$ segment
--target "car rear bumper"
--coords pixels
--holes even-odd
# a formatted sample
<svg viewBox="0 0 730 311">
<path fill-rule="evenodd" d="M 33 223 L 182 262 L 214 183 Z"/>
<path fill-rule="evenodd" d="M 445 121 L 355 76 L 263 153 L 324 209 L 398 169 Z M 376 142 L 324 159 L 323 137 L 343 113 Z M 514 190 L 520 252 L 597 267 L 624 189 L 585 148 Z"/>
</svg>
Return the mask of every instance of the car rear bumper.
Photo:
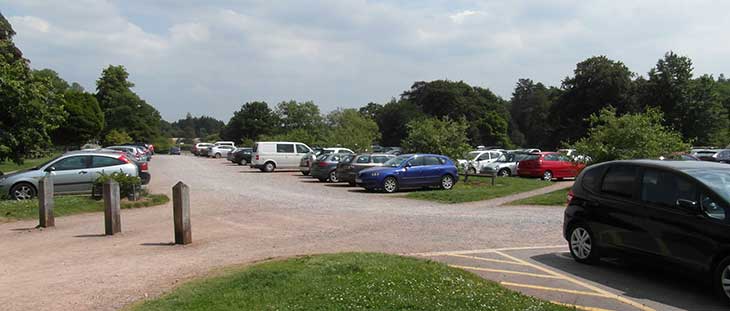
<svg viewBox="0 0 730 311">
<path fill-rule="evenodd" d="M 340 181 L 345 182 L 355 182 L 357 177 L 357 175 L 355 172 L 349 171 L 341 172 L 338 169 L 337 173 L 337 176 Z"/>
</svg>

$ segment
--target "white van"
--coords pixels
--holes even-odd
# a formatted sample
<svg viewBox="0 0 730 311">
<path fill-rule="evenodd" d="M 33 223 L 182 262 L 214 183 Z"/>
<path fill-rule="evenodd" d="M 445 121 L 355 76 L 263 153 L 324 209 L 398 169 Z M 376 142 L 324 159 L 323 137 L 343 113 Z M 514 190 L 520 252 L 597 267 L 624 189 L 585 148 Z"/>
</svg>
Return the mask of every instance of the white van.
<svg viewBox="0 0 730 311">
<path fill-rule="evenodd" d="M 253 147 L 251 163 L 250 167 L 259 169 L 264 172 L 272 172 L 276 169 L 299 169 L 300 161 L 303 157 L 314 151 L 305 144 L 298 142 L 256 142 Z"/>
<path fill-rule="evenodd" d="M 232 141 L 218 141 L 214 143 L 214 146 L 218 147 L 219 146 L 228 146 L 235 147 L 235 143 Z"/>
</svg>

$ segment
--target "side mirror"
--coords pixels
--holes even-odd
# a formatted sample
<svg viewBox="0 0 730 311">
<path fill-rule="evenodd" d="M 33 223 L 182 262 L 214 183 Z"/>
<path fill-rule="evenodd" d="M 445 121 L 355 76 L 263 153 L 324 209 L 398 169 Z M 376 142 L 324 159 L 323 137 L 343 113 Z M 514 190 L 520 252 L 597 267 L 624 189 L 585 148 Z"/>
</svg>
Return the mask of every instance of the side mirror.
<svg viewBox="0 0 730 311">
<path fill-rule="evenodd" d="M 52 166 L 47 168 L 44 170 L 47 172 L 55 172 L 56 170 L 56 168 Z"/>
<path fill-rule="evenodd" d="M 412 167 L 412 165 L 409 161 L 408 163 L 406 163 L 404 167 L 407 168 Z"/>
<path fill-rule="evenodd" d="M 687 212 L 694 214 L 698 214 L 700 212 L 698 203 L 694 201 L 683 199 L 679 199 L 676 201 L 676 205 Z"/>
</svg>

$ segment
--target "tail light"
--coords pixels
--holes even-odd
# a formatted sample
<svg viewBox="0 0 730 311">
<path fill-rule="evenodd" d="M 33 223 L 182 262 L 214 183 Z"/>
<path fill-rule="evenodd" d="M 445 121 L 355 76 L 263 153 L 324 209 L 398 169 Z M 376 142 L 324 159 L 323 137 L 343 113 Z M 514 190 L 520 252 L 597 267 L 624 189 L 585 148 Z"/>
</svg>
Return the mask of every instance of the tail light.
<svg viewBox="0 0 730 311">
<path fill-rule="evenodd" d="M 256 161 L 259 161 L 260 159 L 259 155 L 256 155 L 255 158 Z"/>
<path fill-rule="evenodd" d="M 316 164 L 320 167 L 326 167 L 327 165 L 327 163 L 325 162 L 319 162 Z"/>
<path fill-rule="evenodd" d="M 567 200 L 566 205 L 569 205 L 571 202 L 574 196 L 574 194 L 571 188 L 567 194 Z"/>
<path fill-rule="evenodd" d="M 117 159 L 125 163 L 130 163 L 130 160 L 126 157 L 123 155 L 119 155 L 121 156 Z"/>
<path fill-rule="evenodd" d="M 142 171 L 147 171 L 148 169 L 148 162 L 141 162 L 139 166 L 139 169 Z"/>
</svg>

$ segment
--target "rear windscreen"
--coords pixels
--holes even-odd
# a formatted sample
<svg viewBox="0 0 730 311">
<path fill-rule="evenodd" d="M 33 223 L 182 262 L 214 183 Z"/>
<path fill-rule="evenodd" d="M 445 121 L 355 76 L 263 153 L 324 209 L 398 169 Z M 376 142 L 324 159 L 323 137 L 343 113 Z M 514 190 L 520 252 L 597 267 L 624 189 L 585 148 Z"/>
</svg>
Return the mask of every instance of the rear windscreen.
<svg viewBox="0 0 730 311">
<path fill-rule="evenodd" d="M 531 155 L 527 155 L 524 157 L 525 158 L 519 161 L 530 160 L 538 160 L 540 156 L 541 155 L 529 154 Z"/>
</svg>

